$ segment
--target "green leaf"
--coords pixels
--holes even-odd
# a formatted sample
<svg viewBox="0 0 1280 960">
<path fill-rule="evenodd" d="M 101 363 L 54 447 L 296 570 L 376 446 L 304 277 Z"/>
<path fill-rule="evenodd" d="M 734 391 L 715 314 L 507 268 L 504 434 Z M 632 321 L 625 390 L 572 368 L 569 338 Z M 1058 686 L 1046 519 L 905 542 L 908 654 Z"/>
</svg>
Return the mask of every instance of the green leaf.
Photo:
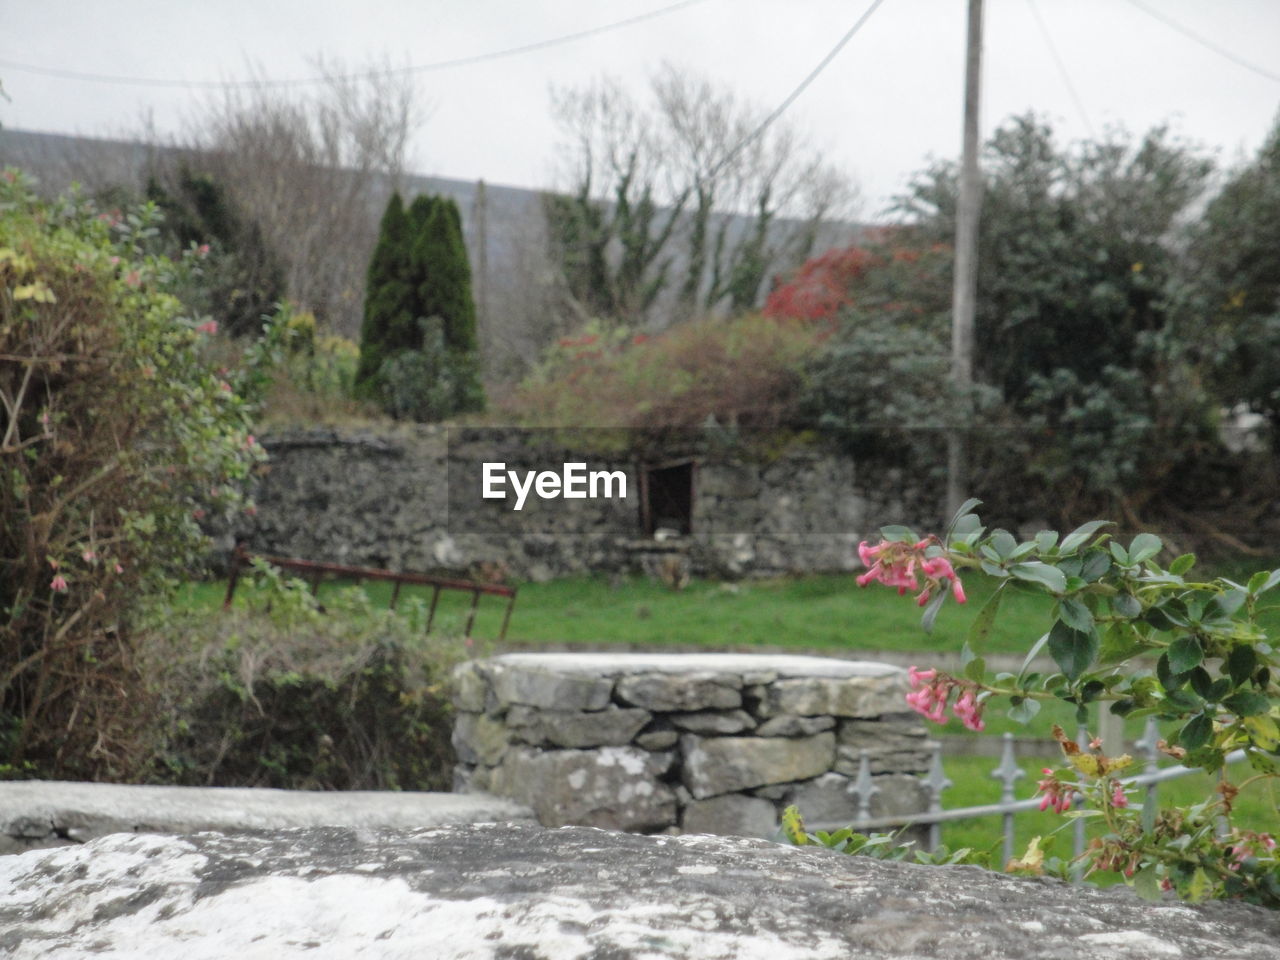
<svg viewBox="0 0 1280 960">
<path fill-rule="evenodd" d="M 956 530 L 962 519 L 972 515 L 976 521 L 977 517 L 971 512 L 983 503 L 981 500 L 976 498 L 969 498 L 962 503 L 955 513 L 946 527 L 947 535 L 946 539 Z"/>
<path fill-rule="evenodd" d="M 1186 899 L 1190 902 L 1195 903 L 1205 900 L 1211 892 L 1211 883 L 1203 867 L 1196 867 L 1187 889 Z"/>
<path fill-rule="evenodd" d="M 967 642 L 975 650 L 982 649 L 995 621 L 1001 600 L 1004 584 L 1002 583 L 992 594 L 981 608 L 970 627 Z"/>
<path fill-rule="evenodd" d="M 982 681 L 985 676 L 986 670 L 985 660 L 980 657 L 976 657 L 964 666 L 964 676 L 968 679 L 977 682 Z"/>
<path fill-rule="evenodd" d="M 1082 545 L 1098 530 L 1102 527 L 1108 525 L 1109 521 L 1096 520 L 1085 523 L 1062 539 L 1059 552 L 1063 554 L 1072 553 Z"/>
<path fill-rule="evenodd" d="M 1142 611 L 1142 604 L 1138 599 L 1130 594 L 1118 594 L 1110 599 L 1111 609 L 1116 615 L 1132 619 L 1138 617 Z"/>
<path fill-rule="evenodd" d="M 1207 715 L 1200 713 L 1190 719 L 1180 730 L 1178 734 L 1178 743 L 1188 750 L 1194 750 L 1207 744 L 1212 734 L 1212 721 Z"/>
<path fill-rule="evenodd" d="M 1172 692 L 1181 687 L 1184 681 L 1177 676 L 1171 667 L 1168 652 L 1161 654 L 1157 660 L 1156 669 L 1156 675 L 1162 687 L 1168 692 Z"/>
<path fill-rule="evenodd" d="M 993 548 L 1001 559 L 1007 558 L 1018 546 L 1018 542 L 1009 532 L 1002 529 L 998 529 L 991 534 L 990 543 Z"/>
<path fill-rule="evenodd" d="M 1067 625 L 1080 632 L 1091 632 L 1094 628 L 1095 623 L 1093 615 L 1086 604 L 1078 598 L 1068 597 L 1061 601 L 1059 616 Z"/>
<path fill-rule="evenodd" d="M 1056 545 L 1058 537 L 1058 532 L 1050 530 L 1045 530 L 1037 533 L 1034 539 L 1037 549 L 1042 553 L 1047 553 Z"/>
<path fill-rule="evenodd" d="M 1165 703 L 1166 707 L 1165 713 L 1172 711 L 1185 714 L 1198 712 L 1203 708 L 1204 704 L 1203 700 L 1190 691 L 1184 690 L 1166 691 Z"/>
<path fill-rule="evenodd" d="M 1129 565 L 1129 556 L 1123 547 L 1117 541 L 1110 541 L 1109 548 L 1117 563 L 1125 566 Z"/>
<path fill-rule="evenodd" d="M 1163 544 L 1159 537 L 1149 533 L 1140 533 L 1134 539 L 1129 548 L 1129 561 L 1134 564 L 1142 562 L 1156 556 L 1163 548 Z"/>
<path fill-rule="evenodd" d="M 1246 683 L 1251 677 L 1258 663 L 1258 659 L 1253 647 L 1246 643 L 1240 643 L 1233 646 L 1226 660 L 1226 669 L 1234 685 L 1240 686 Z"/>
<path fill-rule="evenodd" d="M 899 525 L 888 525 L 880 528 L 880 534 L 883 540 L 895 542 L 915 542 L 919 539 L 914 532 L 910 528 Z"/>
<path fill-rule="evenodd" d="M 1019 670 L 1018 683 L 1020 685 L 1024 682 L 1023 678 L 1027 670 L 1049 641 L 1050 633 L 1046 633 L 1040 637 L 1028 652 Z"/>
<path fill-rule="evenodd" d="M 1260 571 L 1251 578 L 1248 585 L 1248 592 L 1256 596 L 1271 589 L 1280 584 L 1280 568 L 1270 572 Z"/>
<path fill-rule="evenodd" d="M 1210 605 L 1210 611 L 1216 610 L 1221 617 L 1231 618 L 1247 600 L 1248 592 L 1242 589 L 1232 589 L 1219 594 Z"/>
<path fill-rule="evenodd" d="M 1191 688 L 1199 695 L 1207 700 L 1215 699 L 1210 696 L 1213 686 L 1213 681 L 1208 672 L 1202 665 L 1191 670 L 1188 678 Z"/>
<path fill-rule="evenodd" d="M 1008 571 L 1015 577 L 1024 581 L 1038 583 L 1046 587 L 1051 591 L 1059 594 L 1064 592 L 1066 588 L 1066 577 L 1057 567 L 1037 561 L 1014 564 Z"/>
<path fill-rule="evenodd" d="M 1263 714 L 1270 710 L 1270 701 L 1268 697 L 1260 693 L 1249 691 L 1240 691 L 1224 699 L 1221 704 L 1238 716 L 1245 717 Z"/>
<path fill-rule="evenodd" d="M 1271 775 L 1280 774 L 1280 761 L 1272 756 L 1252 749 L 1246 750 L 1246 756 L 1251 766 L 1260 773 Z"/>
<path fill-rule="evenodd" d="M 935 622 L 939 612 L 947 595 L 947 590 L 941 588 L 932 598 L 928 603 L 922 617 L 922 627 L 926 634 L 931 633 Z"/>
<path fill-rule="evenodd" d="M 1024 725 L 1030 722 L 1040 711 L 1040 701 L 1032 699 L 1022 699 L 1020 702 L 1010 707 L 1007 713 L 1010 720 Z"/>
<path fill-rule="evenodd" d="M 1186 673 L 1201 664 L 1204 658 L 1204 654 L 1199 640 L 1193 636 L 1181 636 L 1174 640 L 1168 648 L 1169 668 L 1172 673 L 1176 675 Z"/>
<path fill-rule="evenodd" d="M 1138 896 L 1145 900 L 1152 901 L 1160 900 L 1162 895 L 1160 880 L 1155 865 L 1148 865 L 1140 870 L 1132 880 L 1132 885 Z"/>
<path fill-rule="evenodd" d="M 1081 570 L 1081 577 L 1087 582 L 1095 582 L 1103 577 L 1109 570 L 1111 566 L 1111 558 L 1105 550 L 1089 550 L 1085 556 L 1085 560 Z"/>
<path fill-rule="evenodd" d="M 1169 572 L 1177 576 L 1181 576 L 1187 572 L 1195 565 L 1196 557 L 1194 553 L 1187 553 L 1179 556 L 1170 564 Z"/>
<path fill-rule="evenodd" d="M 1048 645 L 1050 653 L 1068 681 L 1074 683 L 1096 660 L 1099 644 L 1098 638 L 1094 633 L 1077 631 L 1058 619 L 1049 633 Z"/>
</svg>

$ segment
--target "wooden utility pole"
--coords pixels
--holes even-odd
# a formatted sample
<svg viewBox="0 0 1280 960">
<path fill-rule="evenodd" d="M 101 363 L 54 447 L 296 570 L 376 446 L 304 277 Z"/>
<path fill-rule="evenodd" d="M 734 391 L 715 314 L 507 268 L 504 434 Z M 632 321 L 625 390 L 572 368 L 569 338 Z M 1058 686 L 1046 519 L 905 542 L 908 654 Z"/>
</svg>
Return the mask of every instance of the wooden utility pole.
<svg viewBox="0 0 1280 960">
<path fill-rule="evenodd" d="M 958 395 L 967 394 L 973 379 L 974 323 L 976 300 L 978 229 L 982 196 L 982 183 L 979 165 L 980 135 L 979 125 L 983 0 L 969 0 L 962 161 L 959 184 L 955 247 L 953 294 L 952 355 L 951 378 Z M 947 499 L 948 514 L 953 513 L 968 496 L 969 452 L 968 426 L 948 432 Z M 967 417 L 971 407 L 966 399 L 959 407 Z"/>
</svg>

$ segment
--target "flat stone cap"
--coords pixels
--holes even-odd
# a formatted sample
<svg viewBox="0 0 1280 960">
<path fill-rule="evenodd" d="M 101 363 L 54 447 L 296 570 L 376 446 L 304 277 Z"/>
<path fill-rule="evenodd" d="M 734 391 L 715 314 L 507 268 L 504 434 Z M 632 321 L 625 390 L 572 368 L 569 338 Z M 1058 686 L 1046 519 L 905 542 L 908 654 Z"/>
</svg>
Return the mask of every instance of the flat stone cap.
<svg viewBox="0 0 1280 960">
<path fill-rule="evenodd" d="M 258 835 L 112 836 L 81 846 L 0 858 L 0 954 L 22 960 L 44 957 L 127 956 L 136 960 L 419 958 L 434 960 L 897 960 L 1152 960 L 1158 958 L 1280 959 L 1280 914 L 1238 903 L 1143 903 L 1126 890 L 1102 892 L 1045 880 L 1016 879 L 974 867 L 925 867 L 731 837 L 650 837 L 575 827 L 552 830 L 513 824 L 392 832 L 321 828 Z"/>
<path fill-rule="evenodd" d="M 0 782 L 0 852 L 6 853 L 52 843 L 80 842 L 109 834 L 124 832 L 190 833 L 211 830 L 225 833 L 298 827 L 329 826 L 410 829 L 460 823 L 534 820 L 530 810 L 517 802 L 483 793 L 461 794 L 437 792 L 361 791 L 333 792 L 243 788 L 128 785 L 49 781 Z"/>
<path fill-rule="evenodd" d="M 902 673 L 901 668 L 882 663 L 800 655 L 718 653 L 525 653 L 506 654 L 489 659 L 486 663 L 525 669 L 538 669 L 558 673 L 605 677 L 633 673 L 660 673 L 683 674 L 692 672 L 726 674 L 776 673 L 779 678 L 824 678 L 877 677 Z"/>
</svg>

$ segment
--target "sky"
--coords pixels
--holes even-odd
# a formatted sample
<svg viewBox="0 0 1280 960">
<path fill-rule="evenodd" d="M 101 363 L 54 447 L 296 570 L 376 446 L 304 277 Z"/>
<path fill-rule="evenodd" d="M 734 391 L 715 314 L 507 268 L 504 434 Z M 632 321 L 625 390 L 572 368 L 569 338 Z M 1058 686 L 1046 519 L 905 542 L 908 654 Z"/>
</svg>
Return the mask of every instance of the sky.
<svg viewBox="0 0 1280 960">
<path fill-rule="evenodd" d="M 671 0 L 190 0 L 0 0 L 0 125 L 17 129 L 111 137 L 135 136 L 147 117 L 164 134 L 197 122 L 209 91 L 50 77 L 21 70 L 14 64 L 130 78 L 195 81 L 246 79 L 252 69 L 272 79 L 313 77 L 317 55 L 355 69 L 385 62 L 414 65 L 495 52 L 605 25 L 670 6 Z M 1161 122 L 1231 165 L 1254 152 L 1280 113 L 1280 0 L 986 0 L 982 111 L 985 134 L 1012 116 L 1035 110 L 1068 144 L 1118 126 L 1138 134 Z M 785 99 L 867 9 L 872 0 L 697 0 L 681 8 L 625 27 L 523 54 L 413 75 L 426 118 L 412 143 L 410 168 L 417 173 L 535 188 L 556 186 L 563 166 L 563 137 L 551 116 L 549 89 L 581 87 L 609 74 L 640 95 L 654 69 L 665 60 L 771 110 Z M 961 144 L 966 0 L 883 0 L 863 27 L 785 113 L 786 117 L 861 187 L 863 219 L 881 218 L 889 202 L 930 159 L 958 157 Z M 1201 39 L 1199 43 L 1152 14 L 1152 10 Z"/>
</svg>

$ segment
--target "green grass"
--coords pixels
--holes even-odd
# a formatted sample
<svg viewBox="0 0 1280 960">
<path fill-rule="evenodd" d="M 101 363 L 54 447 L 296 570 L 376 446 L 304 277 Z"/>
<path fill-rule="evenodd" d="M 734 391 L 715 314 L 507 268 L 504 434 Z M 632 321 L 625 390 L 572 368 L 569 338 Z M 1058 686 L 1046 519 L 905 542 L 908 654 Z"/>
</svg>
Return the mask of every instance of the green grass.
<svg viewBox="0 0 1280 960">
<path fill-rule="evenodd" d="M 876 585 L 859 590 L 850 575 L 816 575 L 725 584 L 697 580 L 680 592 L 644 578 L 571 578 L 542 583 L 521 584 L 507 639 L 524 643 L 579 643 L 648 646 L 931 651 L 958 652 L 977 613 L 994 588 L 993 580 L 973 574 L 965 579 L 970 601 L 963 606 L 947 601 L 931 635 L 920 629 L 918 612 L 909 599 Z M 1017 654 L 1025 651 L 1047 629 L 1050 606 L 1048 598 L 1014 589 L 1006 594 L 985 652 Z M 507 601 L 496 597 L 481 597 L 474 634 L 481 637 L 496 637 Z M 183 603 L 214 610 L 220 604 L 225 585 L 219 583 L 189 584 Z M 447 590 L 441 594 L 437 615 L 446 623 L 463 623 L 471 595 Z M 391 584 L 370 581 L 364 585 L 375 606 L 384 606 L 391 596 Z M 1280 609 L 1263 614 L 1264 627 L 1280 635 Z M 430 598 L 429 588 L 404 587 L 400 596 Z M 320 587 L 320 599 L 341 585 L 328 581 Z"/>
<path fill-rule="evenodd" d="M 993 588 L 986 578 L 970 577 L 968 605 L 946 604 L 931 636 L 923 634 L 912 602 L 880 587 L 858 589 L 849 575 L 818 575 L 726 584 L 697 580 L 680 592 L 643 578 L 573 578 L 521 585 L 507 639 L 525 643 L 584 643 L 635 646 L 753 647 L 868 650 L 894 649 L 959 651 L 974 616 Z M 992 652 L 1018 653 L 1043 632 L 1049 605 L 1041 597 L 1018 593 L 1002 602 L 1002 615 L 988 642 Z M 180 605 L 213 610 L 221 604 L 225 583 L 190 583 L 181 594 Z M 474 632 L 480 637 L 496 637 L 505 608 L 505 599 L 482 596 Z M 470 595 L 447 590 L 441 594 L 437 616 L 461 622 L 471 602 Z M 392 592 L 389 583 L 370 582 L 363 585 L 376 607 L 386 605 Z M 430 588 L 404 587 L 400 599 L 417 596 L 430 600 Z M 320 586 L 319 599 L 343 585 L 327 581 Z"/>
</svg>

